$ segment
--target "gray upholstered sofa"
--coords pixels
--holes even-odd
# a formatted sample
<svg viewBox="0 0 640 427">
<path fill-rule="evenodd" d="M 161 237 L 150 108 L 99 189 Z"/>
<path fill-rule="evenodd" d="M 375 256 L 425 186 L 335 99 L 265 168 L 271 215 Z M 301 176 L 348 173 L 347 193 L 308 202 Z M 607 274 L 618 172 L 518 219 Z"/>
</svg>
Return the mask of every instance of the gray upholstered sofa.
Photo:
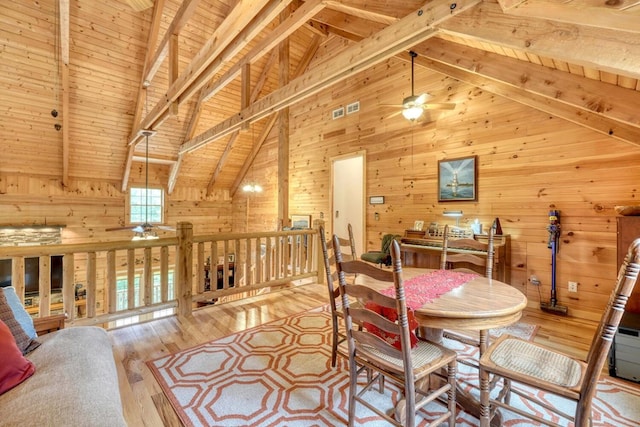
<svg viewBox="0 0 640 427">
<path fill-rule="evenodd" d="M 26 356 L 36 365 L 36 372 L 24 382 L 0 396 L 0 426 L 59 426 L 90 427 L 103 426 L 108 427 L 125 426 L 116 370 L 111 343 L 106 331 L 97 327 L 72 327 L 38 337 L 39 347 Z"/>
</svg>

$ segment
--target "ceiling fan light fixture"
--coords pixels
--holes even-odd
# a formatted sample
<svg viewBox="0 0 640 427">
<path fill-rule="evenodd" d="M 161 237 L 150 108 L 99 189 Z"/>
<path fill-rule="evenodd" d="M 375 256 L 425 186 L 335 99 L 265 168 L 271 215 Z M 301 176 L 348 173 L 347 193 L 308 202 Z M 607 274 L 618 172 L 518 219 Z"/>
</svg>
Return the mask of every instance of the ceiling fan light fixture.
<svg viewBox="0 0 640 427">
<path fill-rule="evenodd" d="M 243 191 L 246 192 L 254 192 L 259 193 L 263 191 L 262 187 L 258 184 L 245 184 L 243 187 Z"/>
<path fill-rule="evenodd" d="M 417 120 L 422 114 L 423 112 L 423 108 L 419 106 L 410 106 L 406 107 L 402 110 L 402 114 L 404 118 L 408 120 L 413 121 Z"/>
<path fill-rule="evenodd" d="M 155 231 L 149 230 L 148 231 L 138 232 L 135 233 L 132 239 L 132 241 L 148 240 L 152 240 L 160 238 L 159 237 Z"/>
</svg>

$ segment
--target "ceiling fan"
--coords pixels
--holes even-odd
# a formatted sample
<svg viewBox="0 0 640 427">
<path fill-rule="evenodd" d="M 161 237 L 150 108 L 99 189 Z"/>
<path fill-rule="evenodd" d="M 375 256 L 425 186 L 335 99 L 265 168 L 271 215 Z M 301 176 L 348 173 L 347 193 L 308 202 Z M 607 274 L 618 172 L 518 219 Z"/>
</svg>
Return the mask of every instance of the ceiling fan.
<svg viewBox="0 0 640 427">
<path fill-rule="evenodd" d="M 400 107 L 403 109 L 397 114 L 401 113 L 407 119 L 413 121 L 418 120 L 422 115 L 425 110 L 451 110 L 455 108 L 456 104 L 454 103 L 427 103 L 428 99 L 431 98 L 431 95 L 424 93 L 420 95 L 415 95 L 414 90 L 414 60 L 417 56 L 417 52 L 411 51 L 409 53 L 411 57 L 411 95 L 405 98 L 404 99 L 401 105 L 385 105 L 387 106 Z"/>
<path fill-rule="evenodd" d="M 145 137 L 145 219 L 144 223 L 125 227 L 108 228 L 106 231 L 131 230 L 135 233 L 132 240 L 144 240 L 157 239 L 158 237 L 155 229 L 175 231 L 175 228 L 168 226 L 151 224 L 149 221 L 149 186 L 148 182 L 149 154 L 149 137 L 154 135 L 157 132 L 150 130 L 143 130 L 139 133 Z"/>
</svg>

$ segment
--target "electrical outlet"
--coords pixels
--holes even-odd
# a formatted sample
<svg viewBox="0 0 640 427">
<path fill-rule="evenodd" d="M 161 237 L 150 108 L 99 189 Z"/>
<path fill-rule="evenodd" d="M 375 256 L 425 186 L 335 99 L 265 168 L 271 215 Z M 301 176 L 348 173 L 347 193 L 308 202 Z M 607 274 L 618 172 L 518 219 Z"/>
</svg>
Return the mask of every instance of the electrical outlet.
<svg viewBox="0 0 640 427">
<path fill-rule="evenodd" d="M 569 292 L 578 292 L 578 282 L 569 281 L 568 284 L 568 288 Z"/>
</svg>

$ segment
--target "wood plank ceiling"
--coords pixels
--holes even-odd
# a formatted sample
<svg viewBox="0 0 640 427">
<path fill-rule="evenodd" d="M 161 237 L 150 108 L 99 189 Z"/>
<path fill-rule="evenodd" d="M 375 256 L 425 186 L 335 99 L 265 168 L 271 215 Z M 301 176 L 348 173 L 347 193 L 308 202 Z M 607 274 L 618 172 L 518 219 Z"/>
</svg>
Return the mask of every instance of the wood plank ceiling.
<svg viewBox="0 0 640 427">
<path fill-rule="evenodd" d="M 178 182 L 193 188 L 228 189 L 232 195 L 240 184 L 260 143 L 266 139 L 275 125 L 275 113 L 380 62 L 394 58 L 399 61 L 409 61 L 409 49 L 419 53 L 416 64 L 633 144 L 640 144 L 640 0 L 464 0 L 460 1 L 370 0 L 118 0 L 103 3 L 85 0 L 47 0 L 34 5 L 13 5 L 0 14 L 7 42 L 3 53 L 20 65 L 20 49 L 27 45 L 43 57 L 40 72 L 62 113 L 61 177 L 65 183 L 72 177 L 91 177 L 98 169 L 106 180 L 120 179 L 122 191 L 127 190 L 133 165 L 144 163 L 143 128 L 158 131 L 150 140 L 150 161 L 168 168 L 166 185 L 170 193 Z M 317 60 L 316 51 L 322 46 L 336 46 L 335 39 L 343 40 L 342 50 L 333 52 L 329 59 Z M 32 77 L 22 68 L 24 74 L 12 80 L 4 77 L 3 87 L 14 88 L 17 82 L 28 85 Z M 55 37 L 30 33 L 24 25 L 44 25 Z M 287 68 L 289 83 L 280 84 L 282 66 Z M 285 41 L 289 47 L 289 58 L 278 53 Z"/>
</svg>

